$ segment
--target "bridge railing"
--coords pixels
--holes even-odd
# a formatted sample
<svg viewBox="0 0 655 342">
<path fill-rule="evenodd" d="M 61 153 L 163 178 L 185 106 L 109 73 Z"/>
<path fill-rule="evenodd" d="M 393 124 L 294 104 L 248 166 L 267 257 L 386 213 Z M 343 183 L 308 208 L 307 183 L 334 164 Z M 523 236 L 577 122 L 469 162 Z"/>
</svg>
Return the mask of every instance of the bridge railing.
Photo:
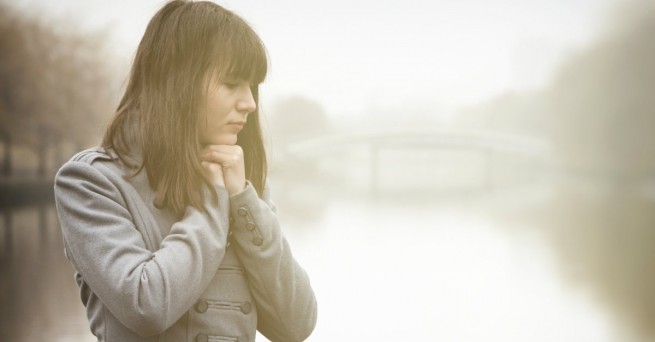
<svg viewBox="0 0 655 342">
<path fill-rule="evenodd" d="M 344 168 L 343 172 L 351 172 L 357 184 L 367 183 L 371 193 L 378 193 L 384 188 L 388 188 L 398 184 L 398 178 L 413 178 L 416 187 L 435 186 L 445 187 L 454 185 L 487 190 L 518 183 L 534 181 L 538 174 L 543 174 L 554 164 L 550 144 L 541 140 L 485 131 L 461 130 L 436 130 L 384 131 L 327 136 L 290 144 L 282 150 L 281 162 L 292 162 L 324 164 L 323 169 L 334 173 L 332 164 L 351 165 Z M 358 170 L 353 172 L 351 168 L 361 168 L 367 171 Z M 458 154 L 458 158 L 451 157 Z"/>
</svg>

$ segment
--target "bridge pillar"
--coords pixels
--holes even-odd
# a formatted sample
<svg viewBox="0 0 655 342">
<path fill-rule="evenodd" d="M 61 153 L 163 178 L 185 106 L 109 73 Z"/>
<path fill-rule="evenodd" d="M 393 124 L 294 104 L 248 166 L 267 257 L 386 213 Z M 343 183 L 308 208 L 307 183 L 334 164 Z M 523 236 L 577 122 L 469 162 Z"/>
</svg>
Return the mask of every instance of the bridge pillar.
<svg viewBox="0 0 655 342">
<path fill-rule="evenodd" d="M 379 193 L 379 146 L 376 144 L 372 144 L 370 148 L 370 190 L 372 195 L 377 196 Z"/>
<path fill-rule="evenodd" d="M 495 190 L 495 186 L 494 161 L 494 151 L 490 150 L 487 150 L 486 153 L 487 157 L 486 170 L 486 179 L 485 184 L 486 182 L 486 187 L 489 192 L 493 192 Z"/>
</svg>

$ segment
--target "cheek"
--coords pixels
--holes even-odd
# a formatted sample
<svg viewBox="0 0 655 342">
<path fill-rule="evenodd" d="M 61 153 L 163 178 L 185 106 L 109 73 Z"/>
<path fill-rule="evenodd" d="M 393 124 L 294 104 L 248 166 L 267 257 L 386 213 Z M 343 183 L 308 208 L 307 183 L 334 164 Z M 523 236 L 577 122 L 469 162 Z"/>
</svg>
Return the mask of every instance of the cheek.
<svg viewBox="0 0 655 342">
<path fill-rule="evenodd" d="M 220 88 L 209 92 L 207 98 L 207 102 L 208 118 L 216 121 L 220 119 L 223 119 L 229 114 L 231 105 L 230 100 L 230 95 L 220 90 L 222 88 L 218 87 Z"/>
<path fill-rule="evenodd" d="M 206 116 L 206 121 L 202 124 L 208 128 L 212 127 L 215 128 L 224 124 L 226 120 L 228 111 L 227 111 L 217 103 L 209 103 L 207 107 Z"/>
<path fill-rule="evenodd" d="M 207 145 L 207 144 L 218 145 L 232 145 L 236 144 L 237 140 L 237 135 L 235 134 L 227 133 L 221 130 L 219 126 L 214 127 L 210 126 L 206 126 L 203 130 L 202 140 L 202 144 Z"/>
<path fill-rule="evenodd" d="M 206 122 L 201 123 L 200 131 L 202 132 L 202 136 L 203 144 L 226 145 L 235 145 L 237 138 L 235 132 L 232 132 L 226 125 L 227 115 L 220 115 L 216 112 L 208 114 Z"/>
</svg>

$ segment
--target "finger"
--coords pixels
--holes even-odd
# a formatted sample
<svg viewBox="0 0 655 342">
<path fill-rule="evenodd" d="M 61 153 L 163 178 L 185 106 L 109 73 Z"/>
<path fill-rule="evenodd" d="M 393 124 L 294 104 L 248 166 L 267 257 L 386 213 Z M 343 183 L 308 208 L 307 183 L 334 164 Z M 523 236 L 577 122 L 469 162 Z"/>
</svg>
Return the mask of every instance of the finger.
<svg viewBox="0 0 655 342">
<path fill-rule="evenodd" d="M 201 164 L 202 166 L 205 170 L 214 172 L 215 171 L 221 171 L 221 168 L 220 164 L 208 161 L 201 161 Z"/>
<path fill-rule="evenodd" d="M 242 160 L 240 156 L 233 154 L 213 151 L 205 154 L 201 155 L 201 161 L 220 164 L 224 167 L 226 166 L 233 165 L 237 163 Z"/>
<path fill-rule="evenodd" d="M 222 152 L 228 153 L 243 154 L 243 150 L 241 146 L 237 145 L 205 145 L 205 147 L 200 151 L 203 152 L 209 152 L 213 151 Z"/>
<path fill-rule="evenodd" d="M 204 161 L 201 162 L 203 174 L 209 181 L 215 184 L 224 184 L 223 177 L 223 170 L 220 164 Z"/>
<path fill-rule="evenodd" d="M 200 156 L 201 161 L 203 161 L 221 164 L 224 167 L 229 167 L 234 165 L 243 164 L 243 155 L 237 153 L 233 153 L 218 151 L 210 151 L 202 154 Z"/>
</svg>

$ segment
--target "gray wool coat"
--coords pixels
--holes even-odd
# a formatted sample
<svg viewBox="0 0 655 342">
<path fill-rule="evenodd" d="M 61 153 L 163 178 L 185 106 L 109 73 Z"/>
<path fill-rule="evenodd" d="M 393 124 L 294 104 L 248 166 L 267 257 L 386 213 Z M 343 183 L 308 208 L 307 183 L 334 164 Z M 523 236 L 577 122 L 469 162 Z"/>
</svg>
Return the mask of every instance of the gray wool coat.
<svg viewBox="0 0 655 342">
<path fill-rule="evenodd" d="M 122 177 L 128 172 L 111 152 L 98 148 L 80 152 L 60 168 L 55 180 L 55 198 L 63 235 L 66 254 L 76 271 L 75 276 L 93 333 L 99 341 L 125 342 L 134 341 L 255 341 L 256 329 L 272 341 L 301 341 L 307 338 L 314 328 L 317 315 L 317 305 L 307 274 L 296 262 L 283 235 L 267 190 L 261 200 L 250 183 L 242 193 L 230 197 L 224 187 L 218 186 L 219 206 L 206 205 L 207 213 L 188 207 L 182 219 L 177 220 L 171 212 L 153 206 L 154 195 L 144 172 L 128 180 Z"/>
</svg>

